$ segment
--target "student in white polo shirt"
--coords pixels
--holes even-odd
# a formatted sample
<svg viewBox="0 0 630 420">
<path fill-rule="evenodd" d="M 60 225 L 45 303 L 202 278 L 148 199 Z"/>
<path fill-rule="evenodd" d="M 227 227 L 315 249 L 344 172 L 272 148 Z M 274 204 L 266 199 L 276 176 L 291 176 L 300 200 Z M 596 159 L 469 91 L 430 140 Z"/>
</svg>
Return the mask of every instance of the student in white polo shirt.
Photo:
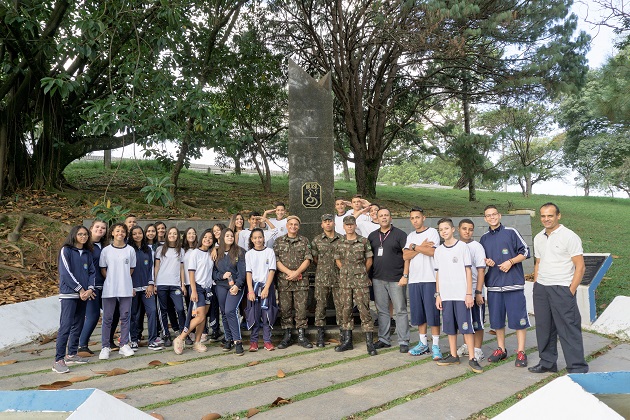
<svg viewBox="0 0 630 420">
<path fill-rule="evenodd" d="M 558 206 L 553 203 L 546 203 L 540 207 L 540 217 L 544 229 L 534 237 L 535 258 L 533 300 L 536 317 L 536 334 L 540 361 L 537 365 L 530 367 L 529 371 L 534 373 L 557 372 L 557 341 L 559 336 L 569 373 L 588 373 L 588 365 L 585 361 L 581 328 L 581 318 L 578 308 L 575 294 L 585 271 L 585 266 L 581 240 L 577 234 L 559 223 L 561 216 Z"/>
</svg>

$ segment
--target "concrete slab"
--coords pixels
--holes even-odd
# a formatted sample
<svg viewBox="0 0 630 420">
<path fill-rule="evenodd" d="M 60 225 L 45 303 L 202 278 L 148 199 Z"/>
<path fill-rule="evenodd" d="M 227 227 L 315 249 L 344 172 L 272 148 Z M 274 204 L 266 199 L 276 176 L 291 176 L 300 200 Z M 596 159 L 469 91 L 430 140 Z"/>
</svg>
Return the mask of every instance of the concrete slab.
<svg viewBox="0 0 630 420">
<path fill-rule="evenodd" d="M 626 371 L 630 371 L 630 343 L 623 343 L 618 345 L 601 356 L 593 360 L 589 364 L 589 372 L 603 372 Z"/>
<path fill-rule="evenodd" d="M 57 331 L 59 325 L 60 309 L 59 298 L 56 296 L 12 304 L 0 306 L 0 318 L 5 325 L 19 325 L 21 328 L 5 328 L 0 336 L 0 351 L 16 346 L 29 343 L 36 339 L 42 334 L 51 334 Z"/>
<path fill-rule="evenodd" d="M 627 309 L 630 307 L 630 297 L 626 296 L 617 296 L 592 325 L 593 330 L 603 334 L 612 335 L 624 340 L 630 340 L 630 310 Z"/>
</svg>

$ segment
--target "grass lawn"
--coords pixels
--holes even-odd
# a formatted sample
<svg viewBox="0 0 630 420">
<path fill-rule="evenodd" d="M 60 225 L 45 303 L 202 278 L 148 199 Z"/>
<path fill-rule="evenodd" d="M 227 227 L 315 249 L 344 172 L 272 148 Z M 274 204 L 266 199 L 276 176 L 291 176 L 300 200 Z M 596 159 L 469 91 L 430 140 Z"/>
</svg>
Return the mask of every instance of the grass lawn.
<svg viewBox="0 0 630 420">
<path fill-rule="evenodd" d="M 469 202 L 467 190 L 438 189 L 380 186 L 377 190 L 377 197 L 374 201 L 391 209 L 394 216 L 405 217 L 411 205 L 421 205 L 429 216 L 448 216 L 481 215 L 486 204 L 495 204 L 503 214 L 512 209 L 538 209 L 542 203 L 551 201 L 557 204 L 562 212 L 562 222 L 577 233 L 582 239 L 585 252 L 610 252 L 614 257 L 613 265 L 597 290 L 598 313 L 617 295 L 630 296 L 630 252 L 627 244 L 630 237 L 630 200 L 620 198 L 537 195 L 527 198 L 518 193 L 493 192 L 481 191 L 477 193 L 478 202 Z M 184 169 L 181 175 L 177 208 L 171 209 L 147 205 L 139 191 L 145 184 L 145 177 L 161 177 L 169 174 L 153 161 L 125 162 L 116 170 L 116 162 L 111 170 L 105 170 L 100 162 L 84 162 L 70 165 L 64 173 L 69 182 L 77 187 L 77 191 L 67 191 L 61 194 L 69 197 L 72 202 L 81 203 L 86 207 L 85 218 L 91 217 L 89 209 L 97 199 L 102 199 L 104 192 L 109 183 L 108 197 L 114 203 L 123 205 L 141 217 L 165 218 L 169 217 L 224 218 L 237 211 L 261 210 L 270 207 L 277 200 L 288 202 L 288 176 L 272 177 L 272 194 L 262 194 L 259 178 L 255 176 L 213 175 Z M 349 197 L 357 191 L 353 182 L 335 182 L 336 195 Z M 532 231 L 536 233 L 543 228 L 536 216 L 532 221 Z"/>
</svg>

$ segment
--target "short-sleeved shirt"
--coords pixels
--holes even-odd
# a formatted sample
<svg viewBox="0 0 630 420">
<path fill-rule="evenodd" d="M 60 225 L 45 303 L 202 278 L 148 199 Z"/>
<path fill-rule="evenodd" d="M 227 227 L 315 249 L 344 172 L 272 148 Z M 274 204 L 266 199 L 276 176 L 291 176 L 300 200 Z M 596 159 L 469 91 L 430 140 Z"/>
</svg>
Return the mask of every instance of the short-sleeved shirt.
<svg viewBox="0 0 630 420">
<path fill-rule="evenodd" d="M 506 272 L 501 271 L 499 267 L 500 264 L 519 255 L 523 255 L 527 258 L 530 258 L 529 248 L 526 242 L 516 229 L 500 224 L 495 230 L 490 228 L 482 236 L 479 241 L 485 251 L 487 258 L 491 259 L 495 262 L 494 266 L 488 268 L 485 277 L 485 282 L 489 292 L 507 292 L 519 290 L 523 290 L 525 281 L 522 263 L 516 263 Z"/>
<path fill-rule="evenodd" d="M 317 265 L 315 282 L 316 286 L 320 286 L 331 287 L 337 285 L 339 281 L 339 270 L 335 263 L 335 248 L 339 243 L 342 236 L 335 232 L 334 233 L 333 237 L 329 238 L 324 232 L 316 236 L 311 243 L 311 251 L 314 258 L 317 258 Z"/>
<path fill-rule="evenodd" d="M 183 251 L 177 252 L 175 248 L 168 247 L 165 255 L 162 255 L 162 248 L 166 245 L 162 245 L 157 248 L 155 255 L 155 259 L 160 261 L 160 264 L 155 281 L 156 286 L 181 286 L 180 273 L 181 265 L 183 265 L 184 255 Z"/>
<path fill-rule="evenodd" d="M 251 273 L 253 283 L 260 282 L 258 283 L 266 284 L 268 276 L 269 270 L 276 270 L 276 257 L 274 251 L 270 248 L 265 248 L 261 250 L 251 249 L 245 253 L 246 271 Z"/>
<path fill-rule="evenodd" d="M 273 229 L 263 230 L 263 233 L 266 247 L 272 248 L 276 238 L 281 236 L 279 229 L 275 228 Z M 244 229 L 239 232 L 238 237 L 238 245 L 245 250 L 249 250 L 249 241 L 251 234 L 251 229 Z"/>
<path fill-rule="evenodd" d="M 435 265 L 435 269 L 438 274 L 438 279 L 440 296 L 443 301 L 464 301 L 467 293 L 467 288 L 466 267 L 471 267 L 471 255 L 469 250 L 465 243 L 459 240 L 450 247 L 443 244 L 437 248 L 434 255 Z"/>
<path fill-rule="evenodd" d="M 349 215 L 353 215 L 353 210 L 351 209 L 340 215 L 339 215 L 335 213 L 335 231 L 342 236 L 345 235 L 345 231 L 343 225 L 343 219 L 344 217 Z"/>
<path fill-rule="evenodd" d="M 482 245 L 478 242 L 473 240 L 465 245 L 467 245 L 471 254 L 472 268 L 471 266 L 472 274 L 472 285 L 474 291 L 477 285 L 478 274 L 477 269 L 486 269 L 485 257 L 486 259 L 485 251 Z"/>
<path fill-rule="evenodd" d="M 361 220 L 357 220 L 357 224 L 356 233 L 366 238 L 374 231 L 380 228 L 380 224 L 372 221 L 371 218 L 368 220 L 363 219 Z"/>
<path fill-rule="evenodd" d="M 123 297 L 133 297 L 133 283 L 130 270 L 136 267 L 136 252 L 129 244 L 121 248 L 116 247 L 111 244 L 104 248 L 100 256 L 99 267 L 108 269 L 103 286 L 102 298 Z"/>
<path fill-rule="evenodd" d="M 435 273 L 433 257 L 419 253 L 410 260 L 409 273 L 409 283 L 431 283 L 435 282 Z M 414 231 L 408 234 L 405 249 L 410 249 L 411 244 L 420 245 L 426 240 L 434 243 L 434 248 L 440 245 L 440 238 L 436 229 L 429 227 L 427 227 L 420 232 Z"/>
<path fill-rule="evenodd" d="M 534 249 L 535 257 L 540 260 L 538 265 L 537 276 L 537 282 L 542 285 L 549 286 L 570 286 L 575 270 L 575 266 L 571 258 L 583 254 L 582 242 L 578 235 L 563 225 L 559 225 L 559 227 L 546 236 L 545 229 L 537 234 L 534 239 Z"/>
<path fill-rule="evenodd" d="M 287 219 L 286 217 L 283 219 L 279 220 L 275 218 L 271 218 L 270 217 L 269 222 L 274 225 L 275 229 L 278 229 L 278 232 L 277 237 L 279 237 L 287 234 L 287 230 L 286 227 L 287 223 Z M 267 230 L 273 230 L 268 226 L 267 225 Z"/>
<path fill-rule="evenodd" d="M 190 265 L 190 261 L 194 248 L 190 248 L 192 249 L 185 250 L 181 249 L 184 254 L 183 258 L 184 270 L 184 281 L 186 285 L 190 285 L 189 269 Z"/>
<path fill-rule="evenodd" d="M 195 283 L 205 288 L 210 288 L 214 283 L 212 279 L 212 271 L 214 263 L 208 251 L 197 248 L 187 253 L 191 255 L 188 261 L 188 266 L 185 275 L 189 277 L 189 272 L 195 272 Z"/>
<path fill-rule="evenodd" d="M 401 230 L 392 225 L 389 231 L 383 233 L 380 229 L 373 232 L 369 235 L 368 239 L 371 244 L 373 254 L 372 279 L 376 279 L 393 282 L 399 281 L 403 274 L 404 267 L 403 252 L 406 243 L 407 235 Z M 378 250 L 382 247 L 384 249 L 381 256 Z"/>
<path fill-rule="evenodd" d="M 305 260 L 312 260 L 312 255 L 310 249 L 310 243 L 307 238 L 298 235 L 296 238 L 290 238 L 287 234 L 277 239 L 274 244 L 273 249 L 276 255 L 276 264 L 281 263 L 289 269 L 294 270 L 298 269 Z M 309 285 L 307 276 L 302 276 L 302 279 L 295 281 L 290 281 L 286 279 L 286 274 L 277 269 L 276 273 L 278 281 L 277 284 L 279 290 L 284 291 L 292 291 L 308 289 Z"/>
<path fill-rule="evenodd" d="M 352 288 L 367 287 L 371 285 L 366 268 L 366 263 L 367 259 L 373 257 L 371 246 L 367 238 L 358 235 L 355 239 L 349 240 L 344 236 L 335 248 L 334 258 L 341 261 L 339 288 Z"/>
</svg>

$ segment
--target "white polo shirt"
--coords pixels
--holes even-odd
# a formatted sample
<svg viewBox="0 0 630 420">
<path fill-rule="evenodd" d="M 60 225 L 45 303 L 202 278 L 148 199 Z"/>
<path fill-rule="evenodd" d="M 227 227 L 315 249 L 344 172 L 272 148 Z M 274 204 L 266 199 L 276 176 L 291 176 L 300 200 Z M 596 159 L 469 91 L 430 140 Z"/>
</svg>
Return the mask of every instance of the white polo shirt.
<svg viewBox="0 0 630 420">
<path fill-rule="evenodd" d="M 540 260 L 538 267 L 537 282 L 542 285 L 549 286 L 570 286 L 575 270 L 575 266 L 571 258 L 583 254 L 582 242 L 578 235 L 571 230 L 561 225 L 547 236 L 544 229 L 534 237 L 534 254 L 536 258 Z"/>
<path fill-rule="evenodd" d="M 409 271 L 409 283 L 430 283 L 435 282 L 435 278 L 434 257 L 418 253 L 415 257 L 410 260 Z M 436 228 L 427 227 L 421 232 L 414 231 L 408 234 L 405 249 L 410 249 L 411 244 L 420 245 L 426 240 L 434 243 L 434 248 L 440 245 L 440 238 Z"/>
<path fill-rule="evenodd" d="M 471 254 L 472 268 L 471 266 L 472 274 L 472 283 L 473 293 L 476 288 L 478 275 L 477 269 L 481 268 L 485 269 L 486 267 L 485 259 L 486 257 L 485 251 L 482 245 L 478 242 L 474 240 L 466 244 L 468 247 Z"/>
<path fill-rule="evenodd" d="M 455 244 L 449 247 L 443 244 L 437 248 L 434 255 L 435 269 L 438 273 L 439 279 L 439 287 L 440 295 L 443 301 L 464 301 L 467 293 L 467 286 L 466 267 L 471 267 L 471 255 L 469 249 L 464 242 L 458 240 Z"/>
</svg>

